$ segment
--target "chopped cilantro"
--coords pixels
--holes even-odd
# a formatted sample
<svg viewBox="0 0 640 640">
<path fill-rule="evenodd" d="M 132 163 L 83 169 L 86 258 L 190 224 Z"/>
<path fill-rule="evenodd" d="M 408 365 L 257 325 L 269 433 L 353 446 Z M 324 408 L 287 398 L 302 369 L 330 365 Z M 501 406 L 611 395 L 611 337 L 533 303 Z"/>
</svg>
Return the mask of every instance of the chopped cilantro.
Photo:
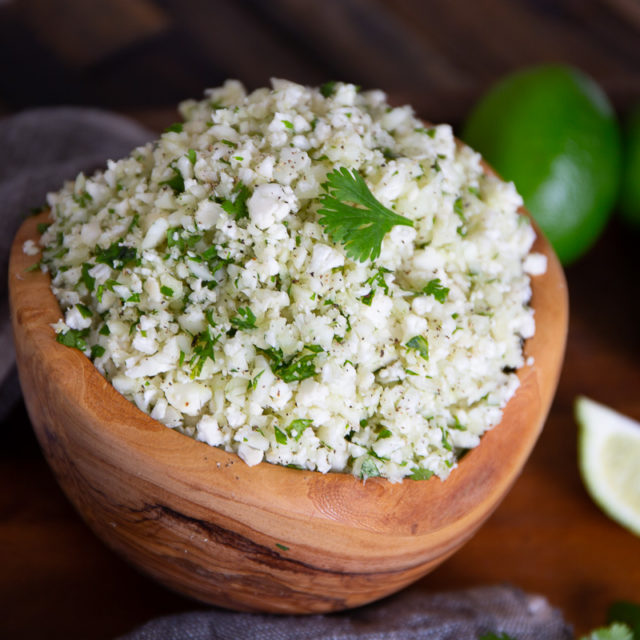
<svg viewBox="0 0 640 640">
<path fill-rule="evenodd" d="M 131 222 L 127 230 L 127 232 L 131 232 L 134 228 L 139 227 L 139 213 L 136 212 L 133 217 Z"/>
<path fill-rule="evenodd" d="M 257 387 L 258 382 L 265 370 L 263 369 L 250 380 L 248 385 L 248 389 L 251 390 L 255 390 Z"/>
<path fill-rule="evenodd" d="M 464 205 L 462 197 L 458 197 L 454 203 L 454 211 L 458 216 L 463 223 L 457 228 L 457 232 L 461 237 L 465 237 L 467 234 L 466 223 L 467 225 L 467 220 L 466 216 L 464 212 Z"/>
<path fill-rule="evenodd" d="M 300 381 L 313 376 L 317 374 L 313 361 L 317 354 L 310 354 L 291 361 L 287 364 L 278 368 L 274 371 L 283 381 L 289 383 L 289 382 Z"/>
<path fill-rule="evenodd" d="M 251 190 L 241 182 L 238 182 L 232 192 L 232 198 L 223 200 L 221 203 L 223 209 L 237 220 L 247 217 L 249 216 L 248 208 L 246 203 L 251 194 Z"/>
<path fill-rule="evenodd" d="M 450 289 L 442 285 L 440 278 L 436 278 L 429 281 L 422 291 L 427 295 L 432 295 L 436 300 L 442 304 L 446 301 Z"/>
<path fill-rule="evenodd" d="M 174 293 L 173 289 L 163 284 L 160 288 L 160 292 L 166 297 L 173 297 Z"/>
<path fill-rule="evenodd" d="M 86 341 L 85 339 L 89 333 L 89 329 L 78 330 L 74 329 L 70 329 L 65 332 L 56 334 L 56 341 L 66 346 L 78 349 L 84 351 L 87 347 Z"/>
<path fill-rule="evenodd" d="M 282 120 L 283 125 L 287 128 L 293 130 L 294 128 L 294 127 L 293 123 L 287 120 Z"/>
<path fill-rule="evenodd" d="M 85 318 L 90 318 L 93 316 L 93 312 L 86 306 L 84 304 L 78 303 L 76 307 L 84 319 Z"/>
<path fill-rule="evenodd" d="M 196 152 L 193 148 L 189 148 L 187 153 L 186 155 L 192 165 L 195 165 L 196 159 Z"/>
<path fill-rule="evenodd" d="M 222 139 L 221 142 L 227 146 L 231 148 L 237 148 L 237 144 L 234 142 L 227 139 Z"/>
<path fill-rule="evenodd" d="M 366 458 L 363 462 L 361 466 L 360 477 L 365 480 L 369 478 L 381 476 L 379 470 L 374 460 L 370 458 Z"/>
<path fill-rule="evenodd" d="M 91 348 L 91 358 L 92 360 L 102 356 L 105 352 L 105 348 L 103 346 L 99 345 L 93 345 Z"/>
<path fill-rule="evenodd" d="M 165 130 L 165 132 L 169 132 L 180 133 L 183 131 L 183 123 L 177 122 L 168 126 Z"/>
<path fill-rule="evenodd" d="M 408 477 L 411 479 L 416 481 L 427 480 L 435 474 L 431 470 L 420 467 L 416 467 L 412 469 L 412 473 Z"/>
<path fill-rule="evenodd" d="M 320 92 L 323 96 L 323 97 L 327 98 L 333 95 L 335 91 L 336 85 L 336 81 L 328 81 L 320 86 Z"/>
<path fill-rule="evenodd" d="M 287 435 L 281 430 L 276 426 L 274 426 L 274 431 L 276 442 L 280 444 L 285 445 L 287 444 Z"/>
<path fill-rule="evenodd" d="M 347 255 L 353 259 L 363 262 L 369 259 L 373 260 L 380 255 L 382 241 L 387 232 L 397 225 L 414 226 L 412 221 L 389 210 L 376 200 L 364 180 L 357 171 L 350 171 L 346 166 L 331 171 L 327 176 L 327 181 L 322 186 L 326 193 L 320 197 L 319 221 L 333 242 L 344 244 Z"/>
<path fill-rule="evenodd" d="M 255 329 L 256 327 L 256 317 L 252 311 L 249 307 L 239 307 L 238 310 L 238 316 L 231 318 L 230 322 L 237 328 L 242 330 Z"/>
<path fill-rule="evenodd" d="M 298 442 L 300 438 L 305 429 L 312 425 L 313 420 L 309 419 L 299 418 L 292 421 L 286 429 L 287 434 L 292 437 Z"/>
<path fill-rule="evenodd" d="M 448 438 L 448 434 L 447 430 L 443 427 L 441 427 L 442 437 L 442 445 L 446 451 L 453 451 L 453 446 L 449 443 Z"/>
<path fill-rule="evenodd" d="M 89 273 L 90 269 L 92 269 L 94 265 L 90 263 L 83 263 L 81 270 L 81 280 L 85 285 L 88 292 L 94 291 L 95 283 L 95 279 Z"/>
<path fill-rule="evenodd" d="M 32 272 L 37 270 L 41 268 L 42 264 L 42 263 L 41 259 L 31 265 L 24 270 L 27 272 Z"/>
<path fill-rule="evenodd" d="M 263 349 L 256 347 L 257 350 L 267 356 L 272 371 L 285 382 L 289 382 L 300 381 L 313 376 L 317 374 L 313 360 L 317 357 L 317 353 L 303 354 L 305 355 L 298 354 L 286 360 L 280 348 L 270 347 Z"/>
<path fill-rule="evenodd" d="M 215 361 L 214 347 L 221 336 L 218 334 L 214 336 L 211 333 L 209 327 L 195 336 L 192 342 L 192 357 L 189 362 L 191 369 L 191 379 L 198 377 L 201 373 L 204 365 L 208 359 Z"/>
<path fill-rule="evenodd" d="M 411 349 L 417 350 L 421 357 L 428 361 L 429 356 L 428 343 L 426 339 L 422 336 L 413 336 L 406 344 L 406 346 Z"/>
<path fill-rule="evenodd" d="M 389 294 L 389 289 L 384 276 L 385 273 L 391 273 L 391 271 L 384 267 L 380 267 L 375 274 L 368 279 L 365 284 L 368 284 L 371 288 L 368 294 L 360 298 L 360 301 L 369 306 L 371 306 L 375 292 L 378 287 L 383 289 L 385 294 Z"/>
<path fill-rule="evenodd" d="M 392 436 L 392 432 L 388 429 L 385 428 L 379 432 L 378 437 L 377 435 L 377 440 L 386 439 Z"/>
<path fill-rule="evenodd" d="M 96 262 L 109 265 L 111 268 L 116 269 L 121 268 L 134 261 L 137 259 L 137 251 L 135 247 L 130 247 L 120 243 L 120 241 L 116 241 L 110 245 L 107 249 L 100 249 L 96 254 Z"/>
<path fill-rule="evenodd" d="M 289 549 L 289 547 L 285 545 L 280 543 L 276 543 L 276 546 L 282 550 L 284 551 L 288 551 Z"/>
<path fill-rule="evenodd" d="M 37 232 L 42 235 L 50 227 L 52 223 L 38 223 L 37 226 Z"/>
<path fill-rule="evenodd" d="M 313 353 L 319 353 L 324 351 L 324 350 L 320 345 L 312 344 L 305 344 L 305 348 Z"/>
<path fill-rule="evenodd" d="M 80 207 L 85 208 L 93 199 L 91 195 L 88 192 L 84 191 L 79 194 L 73 194 L 72 198 Z"/>
<path fill-rule="evenodd" d="M 98 333 L 101 335 L 107 336 L 111 333 L 109 328 L 107 324 L 105 322 L 101 328 Z"/>
<path fill-rule="evenodd" d="M 166 180 L 157 183 L 161 186 L 167 185 L 173 190 L 176 195 L 178 195 L 184 192 L 185 188 L 184 178 L 183 178 L 182 174 L 175 166 L 171 165 L 171 169 L 173 170 L 173 175 Z"/>
</svg>

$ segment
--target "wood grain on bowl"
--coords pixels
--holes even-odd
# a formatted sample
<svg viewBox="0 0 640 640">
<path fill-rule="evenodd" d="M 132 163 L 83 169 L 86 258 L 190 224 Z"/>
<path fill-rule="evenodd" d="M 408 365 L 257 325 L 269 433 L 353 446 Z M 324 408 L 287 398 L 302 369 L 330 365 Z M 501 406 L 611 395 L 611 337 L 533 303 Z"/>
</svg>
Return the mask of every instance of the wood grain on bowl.
<svg viewBox="0 0 640 640">
<path fill-rule="evenodd" d="M 375 477 L 364 482 L 349 475 L 300 471 L 263 463 L 249 468 L 237 456 L 189 438 L 151 419 L 113 389 L 82 353 L 57 343 L 51 325 L 61 316 L 47 273 L 27 270 L 39 258 L 23 253 L 23 242 L 37 238 L 37 223 L 45 220 L 47 213 L 26 220 L 13 241 L 10 267 L 10 301 L 20 379 L 31 420 L 41 446 L 64 491 L 91 528 L 116 551 L 167 586 L 206 602 L 240 610 L 305 613 L 332 611 L 357 606 L 395 592 L 433 569 L 466 542 L 501 501 L 521 470 L 541 430 L 555 390 L 564 351 L 568 309 L 566 285 L 560 265 L 545 239 L 539 235 L 534 249 L 548 255 L 548 272 L 531 280 L 537 331 L 524 347 L 527 355 L 535 362 L 519 371 L 521 386 L 504 411 L 503 421 L 484 436 L 480 445 L 465 456 L 447 480 L 411 481 L 395 484 Z"/>
</svg>

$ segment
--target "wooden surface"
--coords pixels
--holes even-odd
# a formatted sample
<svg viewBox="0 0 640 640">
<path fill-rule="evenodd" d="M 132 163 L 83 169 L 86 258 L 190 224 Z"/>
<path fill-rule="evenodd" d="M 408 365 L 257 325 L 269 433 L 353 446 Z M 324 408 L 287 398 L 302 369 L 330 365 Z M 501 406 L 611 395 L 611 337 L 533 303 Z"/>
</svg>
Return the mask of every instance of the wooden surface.
<svg viewBox="0 0 640 640">
<path fill-rule="evenodd" d="M 28 411 L 41 447 L 64 492 L 97 535 L 136 566 L 168 586 L 206 602 L 234 609 L 284 613 L 328 612 L 359 606 L 395 592 L 432 570 L 465 543 L 494 510 L 518 476 L 542 428 L 553 397 L 564 352 L 568 313 L 566 285 L 561 267 L 545 239 L 539 235 L 533 248 L 547 256 L 547 273 L 532 279 L 532 305 L 536 312 L 537 334 L 525 343 L 525 355 L 535 361 L 519 370 L 521 385 L 505 410 L 500 424 L 483 437 L 481 445 L 467 454 L 447 481 L 389 483 L 382 479 L 359 480 L 350 475 L 304 472 L 264 463 L 251 469 L 236 456 L 185 437 L 152 420 L 116 392 L 81 353 L 58 344 L 51 326 L 61 316 L 46 273 L 26 271 L 39 256 L 28 256 L 21 250 L 26 240 L 38 241 L 37 224 L 48 220 L 47 212 L 28 219 L 18 232 L 12 249 L 9 276 L 11 311 L 20 379 Z"/>
<path fill-rule="evenodd" d="M 257 87 L 274 74 L 310 83 L 341 77 L 366 86 L 379 86 L 416 105 L 423 117 L 459 125 L 476 98 L 500 75 L 523 65 L 559 60 L 579 66 L 604 86 L 621 117 L 640 99 L 640 11 L 635 0 L 326 0 L 334 20 L 325 22 L 301 1 L 205 0 L 103 0 L 116 16 L 135 12 L 135 20 L 122 39 L 117 20 L 100 20 L 82 10 L 83 0 L 49 0 L 59 7 L 55 19 L 78 24 L 75 33 L 97 33 L 99 49 L 86 49 L 84 38 L 72 43 L 41 38 L 38 2 L 16 0 L 0 5 L 0 114 L 36 105 L 68 103 L 88 104 L 125 111 L 158 129 L 175 120 L 173 104 L 231 76 Z M 521 476 L 500 507 L 465 547 L 412 588 L 429 591 L 506 582 L 547 597 L 581 633 L 603 623 L 608 604 L 619 598 L 640 600 L 640 540 L 606 518 L 586 496 L 576 467 L 576 427 L 571 413 L 575 395 L 584 393 L 640 420 L 640 287 L 637 255 L 640 233 L 627 230 L 615 220 L 588 256 L 567 270 L 571 307 L 567 353 L 554 405 L 540 439 Z M 105 547 L 83 523 L 63 495 L 44 460 L 23 407 L 19 405 L 2 424 L 0 458 L 0 638 L 112 638 L 155 616 L 199 608 L 194 602 L 173 593 L 138 573 Z M 354 46 L 369 55 L 353 55 Z"/>
</svg>

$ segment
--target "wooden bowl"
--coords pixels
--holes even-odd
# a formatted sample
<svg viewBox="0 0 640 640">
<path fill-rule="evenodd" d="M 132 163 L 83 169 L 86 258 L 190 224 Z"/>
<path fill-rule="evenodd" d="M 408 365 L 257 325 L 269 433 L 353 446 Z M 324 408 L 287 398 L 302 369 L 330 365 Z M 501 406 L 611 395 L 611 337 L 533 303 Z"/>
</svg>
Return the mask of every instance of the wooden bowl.
<svg viewBox="0 0 640 640">
<path fill-rule="evenodd" d="M 237 456 L 186 437 L 151 419 L 117 392 L 80 352 L 57 343 L 51 325 L 62 315 L 45 273 L 25 270 L 39 258 L 22 253 L 24 240 L 38 238 L 36 227 L 46 214 L 26 220 L 13 241 L 10 266 L 10 299 L 19 373 L 25 400 L 39 442 L 64 491 L 88 524 L 103 541 L 138 567 L 171 588 L 204 601 L 231 609 L 291 613 L 327 612 L 357 606 L 391 594 L 426 574 L 461 547 L 500 503 L 521 470 L 536 441 L 552 401 L 564 352 L 568 312 L 567 291 L 562 269 L 546 240 L 539 235 L 534 249 L 548 255 L 547 274 L 532 279 L 537 334 L 524 347 L 536 363 L 519 371 L 521 386 L 504 411 L 504 417 L 460 463 L 447 480 L 410 481 L 394 484 L 378 477 L 363 482 L 350 475 L 300 471 L 264 463 L 249 468 Z"/>
</svg>

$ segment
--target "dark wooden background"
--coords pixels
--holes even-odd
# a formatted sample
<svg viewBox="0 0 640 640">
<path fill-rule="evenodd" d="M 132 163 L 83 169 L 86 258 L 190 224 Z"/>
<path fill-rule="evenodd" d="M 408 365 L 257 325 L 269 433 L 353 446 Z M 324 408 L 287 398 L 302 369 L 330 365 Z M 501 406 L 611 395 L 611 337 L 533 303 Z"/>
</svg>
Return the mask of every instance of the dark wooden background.
<svg viewBox="0 0 640 640">
<path fill-rule="evenodd" d="M 312 85 L 336 78 L 386 90 L 396 102 L 411 102 L 422 117 L 459 126 L 479 95 L 501 75 L 523 66 L 546 62 L 566 62 L 582 68 L 604 86 L 621 118 L 640 98 L 640 0 L 27 0 L 0 0 L 0 116 L 38 105 L 85 104 L 120 111 L 158 129 L 173 121 L 175 104 L 233 76 L 254 89 L 276 75 Z M 498 511 L 463 550 L 413 588 L 432 591 L 505 581 L 546 596 L 582 633 L 604 622 L 606 607 L 615 599 L 640 600 L 640 539 L 611 522 L 593 504 L 582 487 L 576 465 L 576 427 L 571 413 L 575 395 L 584 393 L 640 420 L 640 271 L 637 258 L 640 234 L 623 227 L 614 216 L 604 236 L 584 259 L 567 269 L 572 307 L 568 348 L 557 396 L 540 442 L 520 479 Z M 0 427 L 0 638 L 112 638 L 151 618 L 200 606 L 168 591 L 135 572 L 101 545 L 80 521 L 59 490 L 40 453 L 21 404 Z"/>
</svg>

